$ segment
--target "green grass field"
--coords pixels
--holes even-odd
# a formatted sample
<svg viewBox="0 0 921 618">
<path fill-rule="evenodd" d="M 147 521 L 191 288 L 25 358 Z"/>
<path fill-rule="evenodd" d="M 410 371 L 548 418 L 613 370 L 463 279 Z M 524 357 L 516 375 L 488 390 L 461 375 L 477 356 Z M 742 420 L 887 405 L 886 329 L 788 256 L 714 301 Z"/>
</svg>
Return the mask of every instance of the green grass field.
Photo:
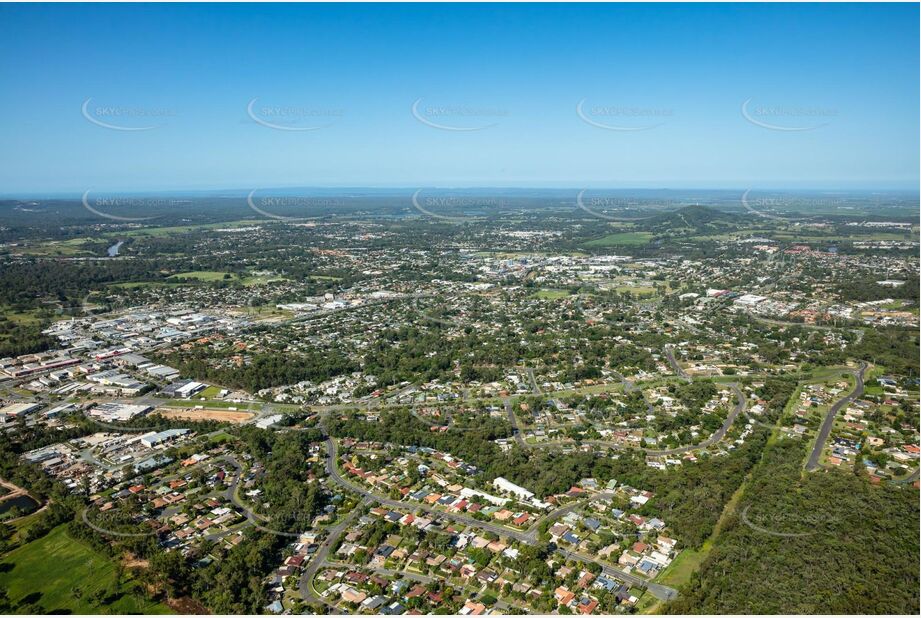
<svg viewBox="0 0 921 618">
<path fill-rule="evenodd" d="M 178 273 L 168 278 L 171 279 L 193 279 L 211 282 L 224 280 L 225 278 L 229 281 L 233 280 L 236 277 L 231 273 L 220 271 L 189 271 L 191 272 Z"/>
<path fill-rule="evenodd" d="M 165 236 L 186 233 L 200 230 L 223 229 L 228 228 L 256 226 L 264 222 L 254 219 L 245 219 L 241 220 L 194 225 L 159 227 L 147 227 L 122 233 L 122 235 L 131 236 Z"/>
<path fill-rule="evenodd" d="M 181 285 L 183 279 L 190 279 L 207 283 L 226 281 L 230 283 L 237 282 L 247 287 L 262 285 L 272 283 L 287 281 L 286 277 L 276 276 L 251 276 L 239 277 L 235 274 L 221 271 L 190 271 L 173 275 L 164 280 L 156 281 L 125 282 L 109 284 L 110 287 L 125 288 L 125 289 L 162 286 L 172 286 Z M 225 278 L 226 274 L 230 276 Z"/>
<path fill-rule="evenodd" d="M 625 285 L 614 288 L 618 293 L 645 294 L 652 294 L 656 293 L 656 288 L 649 286 L 629 286 Z"/>
<path fill-rule="evenodd" d="M 69 256 L 92 255 L 92 252 L 84 247 L 84 245 L 93 242 L 99 242 L 104 239 L 96 237 L 81 237 L 60 241 L 46 241 L 26 246 L 16 252 L 23 255 L 44 256 Z"/>
<path fill-rule="evenodd" d="M 169 284 L 163 282 L 153 281 L 148 282 L 127 282 L 107 284 L 110 286 L 108 287 L 130 289 L 149 287 L 164 286 Z"/>
<path fill-rule="evenodd" d="M 249 287 L 266 284 L 280 282 L 288 281 L 287 278 L 280 276 L 247 276 L 240 279 L 240 280 L 244 286 Z"/>
<path fill-rule="evenodd" d="M 203 390 L 197 394 L 197 397 L 203 398 L 207 399 L 216 398 L 220 392 L 221 388 L 217 386 L 212 385 Z"/>
<path fill-rule="evenodd" d="M 553 289 L 541 289 L 532 295 L 532 297 L 550 300 L 554 300 L 570 296 L 569 292 L 565 290 Z"/>
<path fill-rule="evenodd" d="M 116 582 L 115 565 L 109 558 L 70 536 L 62 524 L 47 535 L 12 551 L 0 560 L 0 589 L 6 591 L 16 613 L 25 613 L 124 614 L 131 613 L 160 614 L 171 613 L 168 607 L 151 601 L 143 594 L 137 595 L 130 592 L 128 576 L 120 584 Z M 111 594 L 110 598 L 103 600 L 106 594 Z"/>
<path fill-rule="evenodd" d="M 645 245 L 653 238 L 653 234 L 649 232 L 621 232 L 607 235 L 587 242 L 583 244 L 588 247 L 632 246 Z"/>
<path fill-rule="evenodd" d="M 22 325 L 30 325 L 40 323 L 42 318 L 39 315 L 39 310 L 34 310 L 18 311 L 10 307 L 5 305 L 0 307 L 0 313 L 11 322 Z"/>
</svg>

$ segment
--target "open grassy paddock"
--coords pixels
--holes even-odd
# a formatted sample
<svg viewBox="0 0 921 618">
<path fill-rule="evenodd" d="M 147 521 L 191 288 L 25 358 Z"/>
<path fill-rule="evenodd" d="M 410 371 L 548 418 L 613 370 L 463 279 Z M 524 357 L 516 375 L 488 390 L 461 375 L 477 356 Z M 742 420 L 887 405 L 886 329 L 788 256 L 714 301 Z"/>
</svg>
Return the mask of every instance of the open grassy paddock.
<svg viewBox="0 0 921 618">
<path fill-rule="evenodd" d="M 15 613 L 62 613 L 85 614 L 103 613 L 118 614 L 136 613 L 155 614 L 171 613 L 168 607 L 149 600 L 144 592 L 133 592 L 131 576 L 123 575 L 121 582 L 117 581 L 116 566 L 111 559 L 70 536 L 65 525 L 60 525 L 45 536 L 15 549 L 0 560 L 0 588 L 6 591 Z"/>
</svg>

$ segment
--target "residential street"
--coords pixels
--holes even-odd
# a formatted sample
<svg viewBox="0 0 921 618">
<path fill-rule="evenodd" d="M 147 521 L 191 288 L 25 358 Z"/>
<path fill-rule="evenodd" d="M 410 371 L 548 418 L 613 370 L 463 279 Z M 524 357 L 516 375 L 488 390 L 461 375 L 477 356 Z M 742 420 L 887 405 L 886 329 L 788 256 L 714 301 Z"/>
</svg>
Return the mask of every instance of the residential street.
<svg viewBox="0 0 921 618">
<path fill-rule="evenodd" d="M 337 454 L 337 446 L 333 437 L 327 437 L 326 472 L 336 483 L 349 490 L 391 508 L 425 512 L 446 519 L 450 519 L 471 527 L 487 530 L 499 535 L 515 539 L 524 543 L 533 545 L 537 543 L 536 533 L 516 531 L 488 522 L 484 522 L 464 515 L 445 512 L 425 505 L 402 502 L 377 495 L 355 484 L 341 476 L 336 466 Z M 591 556 L 573 552 L 557 547 L 556 551 L 562 555 L 574 558 L 584 562 L 600 564 L 607 574 L 631 585 L 648 589 L 653 595 L 662 600 L 667 600 L 677 596 L 677 591 L 669 587 L 651 583 L 642 578 L 615 568 Z"/>
<path fill-rule="evenodd" d="M 861 362 L 858 370 L 854 372 L 856 383 L 855 389 L 849 394 L 832 405 L 828 411 L 821 427 L 816 437 L 816 440 L 812 451 L 805 466 L 806 471 L 814 471 L 820 468 L 819 461 L 825 444 L 832 430 L 836 416 L 840 410 L 848 405 L 855 400 L 863 395 L 864 389 L 864 374 L 867 368 L 867 362 Z"/>
</svg>

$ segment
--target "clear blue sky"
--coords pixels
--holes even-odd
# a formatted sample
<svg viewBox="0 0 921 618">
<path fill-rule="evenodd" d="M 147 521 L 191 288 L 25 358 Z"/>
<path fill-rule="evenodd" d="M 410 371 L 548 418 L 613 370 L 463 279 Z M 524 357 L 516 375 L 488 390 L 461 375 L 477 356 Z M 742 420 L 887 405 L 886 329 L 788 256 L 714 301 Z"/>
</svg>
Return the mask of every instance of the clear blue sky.
<svg viewBox="0 0 921 618">
<path fill-rule="evenodd" d="M 470 186 L 860 188 L 917 188 L 919 163 L 919 6 L 910 4 L 788 5 L 226 5 L 4 5 L 0 6 L 0 193 L 315 186 Z M 329 125 L 314 131 L 286 131 L 266 127 L 247 116 L 247 104 L 255 97 L 255 117 L 282 126 Z M 119 131 L 93 124 L 80 110 L 87 98 L 90 118 L 121 128 L 158 125 L 147 131 Z M 435 128 L 413 117 L 411 107 L 419 98 L 418 115 L 436 125 L 482 130 L 454 131 Z M 586 119 L 608 126 L 649 129 L 625 131 L 598 128 L 576 114 L 581 100 Z M 270 116 L 267 106 L 286 107 L 284 115 Z"/>
</svg>

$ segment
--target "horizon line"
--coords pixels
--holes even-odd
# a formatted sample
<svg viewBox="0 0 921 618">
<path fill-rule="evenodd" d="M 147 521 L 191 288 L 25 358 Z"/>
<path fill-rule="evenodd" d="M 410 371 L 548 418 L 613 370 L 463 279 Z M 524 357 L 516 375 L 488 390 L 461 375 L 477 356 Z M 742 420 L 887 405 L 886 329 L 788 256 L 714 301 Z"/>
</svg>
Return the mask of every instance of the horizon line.
<svg viewBox="0 0 921 618">
<path fill-rule="evenodd" d="M 369 184 L 365 185 L 287 185 L 256 187 L 191 188 L 127 189 L 86 188 L 78 190 L 42 191 L 33 190 L 0 192 L 0 200 L 37 199 L 79 199 L 89 191 L 104 195 L 118 194 L 139 196 L 174 195 L 186 194 L 190 197 L 205 194 L 209 197 L 239 197 L 235 195 L 217 195 L 223 193 L 233 193 L 243 197 L 252 192 L 258 192 L 265 195 L 274 191 L 318 191 L 327 192 L 346 191 L 411 192 L 420 190 L 433 191 L 537 191 L 557 192 L 566 191 L 578 192 L 583 190 L 600 191 L 702 191 L 724 192 L 767 191 L 777 192 L 904 193 L 921 194 L 921 186 L 906 187 L 901 185 L 887 186 L 774 186 L 768 185 L 700 186 L 661 185 L 608 186 L 576 185 L 545 186 L 533 185 L 422 185 L 418 184 L 392 185 Z"/>
</svg>

